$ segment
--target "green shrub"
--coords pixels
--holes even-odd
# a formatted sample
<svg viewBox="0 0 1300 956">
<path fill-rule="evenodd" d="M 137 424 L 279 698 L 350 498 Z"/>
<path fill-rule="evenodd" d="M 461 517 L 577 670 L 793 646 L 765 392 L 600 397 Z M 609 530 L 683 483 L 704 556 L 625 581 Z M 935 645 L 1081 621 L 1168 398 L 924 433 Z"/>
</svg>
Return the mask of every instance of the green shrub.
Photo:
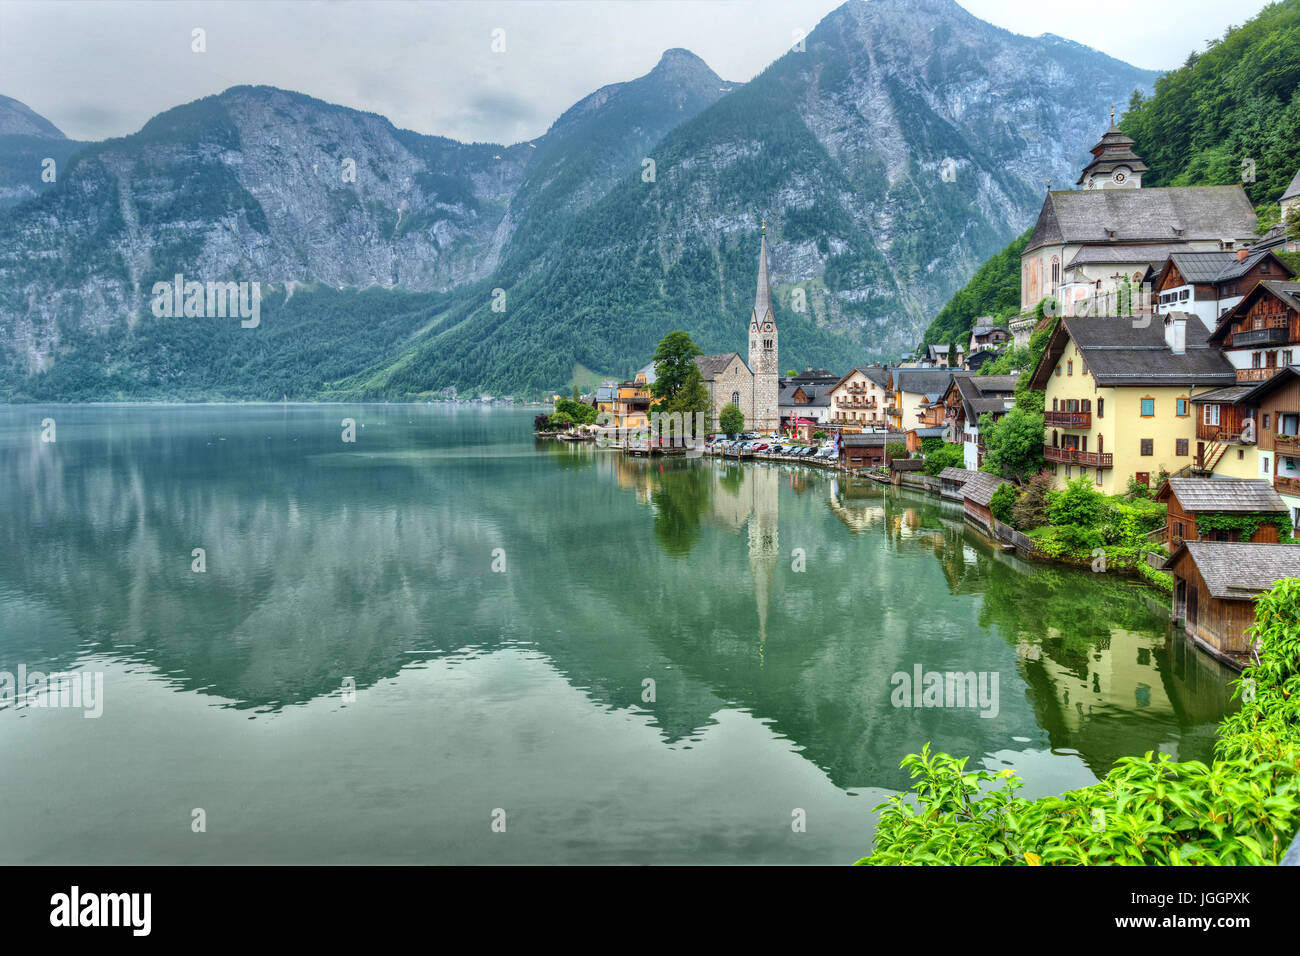
<svg viewBox="0 0 1300 956">
<path fill-rule="evenodd" d="M 1099 784 L 1033 802 L 1013 795 L 1024 784 L 1010 772 L 966 771 L 967 759 L 931 752 L 928 744 L 902 761 L 916 782 L 910 792 L 894 796 L 877 808 L 882 811 L 873 854 L 858 864 L 1042 865 L 1055 863 L 1147 865 L 1275 865 L 1285 853 L 1300 821 L 1300 650 L 1300 578 L 1280 581 L 1258 601 L 1253 635 L 1263 645 L 1258 663 L 1247 667 L 1238 683 L 1244 706 L 1222 722 L 1214 763 L 1176 762 L 1164 753 L 1122 758 Z"/>
<path fill-rule="evenodd" d="M 1097 524 L 1101 516 L 1105 500 L 1088 478 L 1080 477 L 1068 483 L 1065 489 L 1050 498 L 1050 519 L 1053 525 L 1070 525 L 1082 528 L 1092 528 Z"/>
<path fill-rule="evenodd" d="M 944 468 L 951 467 L 964 468 L 964 454 L 963 447 L 958 444 L 945 444 L 941 443 L 940 447 L 925 453 L 925 472 L 932 477 L 937 477 Z"/>
<path fill-rule="evenodd" d="M 990 509 L 994 517 L 1001 522 L 1010 524 L 1012 520 L 1012 512 L 1017 499 L 1017 495 L 1014 486 L 1007 484 L 1003 484 L 997 488 L 990 500 Z"/>
</svg>

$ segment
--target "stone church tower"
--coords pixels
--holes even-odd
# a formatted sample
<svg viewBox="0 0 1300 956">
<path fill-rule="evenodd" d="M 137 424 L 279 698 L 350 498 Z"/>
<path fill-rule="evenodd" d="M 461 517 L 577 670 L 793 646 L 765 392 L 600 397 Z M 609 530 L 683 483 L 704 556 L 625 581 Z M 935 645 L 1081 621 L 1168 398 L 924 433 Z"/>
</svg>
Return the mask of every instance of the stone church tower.
<svg viewBox="0 0 1300 956">
<path fill-rule="evenodd" d="M 772 305 L 768 273 L 765 226 L 764 221 L 762 236 L 756 298 L 749 331 L 749 365 L 754 374 L 754 418 L 746 426 L 761 431 L 776 431 L 779 426 L 779 386 L 778 333 Z"/>
</svg>

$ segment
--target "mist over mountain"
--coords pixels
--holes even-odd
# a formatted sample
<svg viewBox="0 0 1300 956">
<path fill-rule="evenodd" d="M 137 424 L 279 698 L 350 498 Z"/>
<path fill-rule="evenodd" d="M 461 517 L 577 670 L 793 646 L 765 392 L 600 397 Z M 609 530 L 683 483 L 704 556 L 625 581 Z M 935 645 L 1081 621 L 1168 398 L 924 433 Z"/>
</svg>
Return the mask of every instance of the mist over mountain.
<svg viewBox="0 0 1300 956">
<path fill-rule="evenodd" d="M 1056 36 L 1022 37 L 980 21 L 950 0 L 852 0 L 829 15 L 804 41 L 747 84 L 724 81 L 687 50 L 669 50 L 649 75 L 599 89 L 566 111 L 541 138 L 510 146 L 462 143 L 395 128 L 383 118 L 270 87 L 239 87 L 162 113 L 130 137 L 73 146 L 43 193 L 30 154 L 9 145 L 9 136 L 59 143 L 57 127 L 11 100 L 0 102 L 0 230 L 0 396 L 41 399 L 411 397 L 456 389 L 534 394 L 641 365 L 667 330 L 687 328 L 706 351 L 740 349 L 753 290 L 760 220 L 766 216 L 784 365 L 842 366 L 907 349 L 950 294 L 1036 215 L 1048 180 L 1070 183 L 1115 105 L 1151 87 L 1155 75 Z M 154 317 L 149 290 L 179 273 L 198 281 L 259 282 L 265 299 L 261 326 L 245 330 L 227 319 Z"/>
</svg>

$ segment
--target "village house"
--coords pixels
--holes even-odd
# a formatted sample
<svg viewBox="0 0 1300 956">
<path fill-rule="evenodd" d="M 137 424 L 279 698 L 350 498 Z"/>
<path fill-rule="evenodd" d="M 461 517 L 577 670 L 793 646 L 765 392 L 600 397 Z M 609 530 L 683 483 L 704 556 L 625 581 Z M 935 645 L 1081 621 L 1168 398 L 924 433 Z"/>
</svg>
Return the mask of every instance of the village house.
<svg viewBox="0 0 1300 956">
<path fill-rule="evenodd" d="M 1216 656 L 1228 660 L 1239 667 L 1250 656 L 1251 640 L 1246 631 L 1255 623 L 1255 599 L 1281 579 L 1300 576 L 1300 545 L 1197 541 L 1185 541 L 1163 565 L 1174 579 L 1172 616 L 1196 642 Z"/>
<path fill-rule="evenodd" d="M 840 428 L 856 428 L 864 430 L 883 428 L 887 425 L 886 415 L 892 395 L 892 382 L 891 371 L 888 367 L 874 365 L 856 367 L 831 387 L 829 423 Z"/>
<path fill-rule="evenodd" d="M 780 389 L 779 408 L 782 428 L 798 428 L 805 425 L 819 426 L 827 422 L 831 415 L 831 393 L 833 385 L 800 382 L 796 384 L 782 385 Z"/>
<path fill-rule="evenodd" d="M 1166 542 L 1172 551 L 1185 541 L 1243 541 L 1257 543 L 1278 543 L 1279 531 L 1274 519 L 1289 519 L 1288 508 L 1269 482 L 1253 479 L 1175 478 L 1167 480 L 1156 493 L 1156 500 L 1167 505 Z"/>
<path fill-rule="evenodd" d="M 924 426 L 911 429 L 906 432 L 905 442 L 910 453 L 921 452 L 925 439 L 943 439 L 944 431 L 943 426 Z"/>
<path fill-rule="evenodd" d="M 1222 318 L 1210 337 L 1210 341 L 1218 346 L 1236 371 L 1238 382 L 1259 382 L 1271 377 L 1281 368 L 1294 364 L 1300 356 L 1300 281 L 1260 280 Z"/>
<path fill-rule="evenodd" d="M 926 354 L 919 363 L 917 367 L 930 368 L 946 368 L 950 366 L 961 367 L 965 360 L 965 348 L 959 342 L 956 347 L 956 362 L 950 362 L 950 344 L 934 344 L 927 346 Z"/>
<path fill-rule="evenodd" d="M 1271 249 L 1249 250 L 1244 248 L 1231 252 L 1190 252 L 1173 254 L 1159 267 L 1153 268 L 1146 277 L 1153 289 L 1153 310 L 1157 315 L 1163 311 L 1181 311 L 1196 314 L 1209 331 L 1216 329 L 1223 314 L 1236 305 L 1259 281 L 1267 279 L 1290 279 L 1294 273 Z"/>
<path fill-rule="evenodd" d="M 1300 536 L 1300 366 L 1291 366 L 1277 370 L 1276 374 L 1256 386 L 1241 399 L 1242 404 L 1251 409 L 1258 449 L 1258 464 L 1260 476 L 1270 481 L 1288 508 L 1295 536 Z"/>
<path fill-rule="evenodd" d="M 1234 251 L 1254 242 L 1257 218 L 1251 203 L 1241 185 L 1222 186 L 1141 188 L 1141 178 L 1147 167 L 1132 149 L 1134 142 L 1119 131 L 1113 121 L 1093 150 L 1093 158 L 1076 181 L 1083 189 L 1049 191 L 1029 240 L 1021 254 L 1021 312 L 1031 311 L 1044 297 L 1055 297 L 1064 315 L 1142 312 L 1141 298 L 1132 294 L 1149 271 L 1177 252 Z"/>
<path fill-rule="evenodd" d="M 925 408 L 940 398 L 956 375 L 963 374 L 960 370 L 944 368 L 898 368 L 893 371 L 893 400 L 887 412 L 887 417 L 891 430 L 902 432 L 922 424 Z"/>
<path fill-rule="evenodd" d="M 1192 465 L 1195 434 L 1192 400 L 1197 392 L 1232 385 L 1237 379 L 1229 362 L 1207 342 L 1208 334 L 1199 320 L 1184 313 L 1169 313 L 1160 320 L 1137 321 L 1102 317 L 1067 317 L 1060 319 L 1034 371 L 1030 387 L 1045 391 L 1045 429 L 1044 458 L 1059 488 L 1074 477 L 1089 477 L 1104 494 L 1124 493 L 1130 477 L 1147 486 L 1162 472 L 1172 474 Z"/>
<path fill-rule="evenodd" d="M 967 351 L 968 359 L 980 350 L 995 350 L 1005 345 L 1011 339 L 1011 334 L 1006 328 L 996 325 L 993 316 L 984 316 L 975 318 Z"/>
<path fill-rule="evenodd" d="M 1236 478 L 1264 478 L 1271 481 L 1272 475 L 1263 468 L 1259 458 L 1253 409 L 1243 401 L 1255 386 L 1249 383 L 1223 387 L 1194 395 L 1192 400 L 1195 434 L 1194 458 L 1191 469 L 1193 475 Z"/>
<path fill-rule="evenodd" d="M 623 429 L 636 429 L 648 425 L 650 407 L 656 401 L 651 391 L 650 387 L 654 380 L 654 369 L 652 363 L 636 373 L 633 380 L 619 383 L 612 388 L 613 396 L 608 402 L 610 410 L 606 424 Z M 596 407 L 600 410 L 599 398 Z"/>
<path fill-rule="evenodd" d="M 985 444 L 980 432 L 980 417 L 987 412 L 997 420 L 1014 407 L 1018 375 L 980 376 L 969 374 L 956 375 L 935 406 L 943 410 L 944 441 L 955 444 L 962 443 L 965 468 L 976 471 L 983 463 Z"/>
<path fill-rule="evenodd" d="M 886 450 L 888 443 L 903 442 L 904 437 L 901 433 L 866 432 L 854 434 L 841 434 L 840 438 L 839 465 L 845 469 L 854 470 L 887 466 L 890 460 Z"/>
</svg>

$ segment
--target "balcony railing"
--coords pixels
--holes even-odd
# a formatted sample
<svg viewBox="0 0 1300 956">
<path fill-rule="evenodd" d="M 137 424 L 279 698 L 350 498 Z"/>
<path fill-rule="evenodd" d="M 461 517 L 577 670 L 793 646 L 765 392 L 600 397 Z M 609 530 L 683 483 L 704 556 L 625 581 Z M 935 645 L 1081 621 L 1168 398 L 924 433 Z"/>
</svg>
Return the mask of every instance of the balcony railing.
<svg viewBox="0 0 1300 956">
<path fill-rule="evenodd" d="M 1091 411 L 1053 411 L 1049 410 L 1044 413 L 1045 425 L 1073 429 L 1091 429 Z"/>
<path fill-rule="evenodd" d="M 1044 445 L 1043 454 L 1045 459 L 1049 461 L 1090 466 L 1100 468 L 1113 468 L 1113 457 L 1111 453 L 1088 452 L 1075 449 L 1062 448 Z"/>
<path fill-rule="evenodd" d="M 1300 494 L 1300 480 L 1278 476 L 1274 480 L 1274 485 L 1276 492 L 1294 495 Z"/>
<path fill-rule="evenodd" d="M 1242 368 L 1236 370 L 1237 378 L 1237 382 L 1259 382 L 1266 381 L 1279 371 L 1279 367 L 1264 367 L 1262 368 Z"/>
<path fill-rule="evenodd" d="M 1300 455 L 1300 435 L 1291 435 L 1279 433 L 1274 436 L 1274 449 L 1278 452 L 1290 455 Z"/>
<path fill-rule="evenodd" d="M 1270 327 L 1234 332 L 1232 338 L 1232 345 L 1244 347 L 1266 345 L 1279 345 L 1286 344 L 1290 339 L 1289 329 L 1284 327 Z"/>
</svg>

